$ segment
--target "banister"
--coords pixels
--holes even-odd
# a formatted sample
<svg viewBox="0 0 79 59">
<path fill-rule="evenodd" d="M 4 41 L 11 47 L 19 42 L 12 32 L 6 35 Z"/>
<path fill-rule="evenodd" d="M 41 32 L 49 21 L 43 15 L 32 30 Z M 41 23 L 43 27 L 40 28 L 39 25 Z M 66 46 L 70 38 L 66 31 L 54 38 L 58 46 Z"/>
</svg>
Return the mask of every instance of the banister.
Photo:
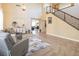
<svg viewBox="0 0 79 59">
<path fill-rule="evenodd" d="M 78 20 L 79 20 L 79 18 L 73 16 L 63 11 L 59 10 L 58 10 L 55 12 L 59 11 L 68 15 Z"/>
<path fill-rule="evenodd" d="M 79 27 L 78 22 L 76 25 L 74 22 L 70 22 L 67 20 L 66 15 L 70 16 L 71 18 L 70 21 L 71 21 L 71 19 L 77 20 L 79 20 L 79 18 L 78 18 L 67 13 L 63 11 L 61 10 L 63 9 L 58 10 L 54 9 L 54 10 L 56 11 L 52 12 L 53 11 L 53 8 L 50 7 L 50 10 L 51 8 L 52 10 L 49 11 L 51 12 L 49 13 L 54 13 L 53 14 L 61 19 L 70 25 L 78 30 L 79 30 Z M 63 14 L 65 16 L 59 17 L 61 16 L 57 15 L 57 12 L 59 12 Z M 48 5 L 48 7 L 49 7 L 49 6 Z M 63 17 L 63 18 L 62 19 L 62 17 Z"/>
</svg>

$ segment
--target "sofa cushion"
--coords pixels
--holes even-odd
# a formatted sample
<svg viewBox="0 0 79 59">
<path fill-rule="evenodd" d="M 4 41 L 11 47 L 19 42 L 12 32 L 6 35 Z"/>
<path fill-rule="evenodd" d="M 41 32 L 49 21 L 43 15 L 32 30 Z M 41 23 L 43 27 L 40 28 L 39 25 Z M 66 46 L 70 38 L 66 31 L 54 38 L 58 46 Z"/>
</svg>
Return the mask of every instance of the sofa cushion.
<svg viewBox="0 0 79 59">
<path fill-rule="evenodd" d="M 11 36 L 12 35 L 8 35 L 6 39 L 5 40 L 7 46 L 10 51 L 12 47 L 15 43 Z"/>
<path fill-rule="evenodd" d="M 25 55 L 28 51 L 28 46 L 29 40 L 27 39 L 23 40 L 22 40 L 14 45 L 11 50 L 11 55 L 14 56 L 21 56 Z"/>
</svg>

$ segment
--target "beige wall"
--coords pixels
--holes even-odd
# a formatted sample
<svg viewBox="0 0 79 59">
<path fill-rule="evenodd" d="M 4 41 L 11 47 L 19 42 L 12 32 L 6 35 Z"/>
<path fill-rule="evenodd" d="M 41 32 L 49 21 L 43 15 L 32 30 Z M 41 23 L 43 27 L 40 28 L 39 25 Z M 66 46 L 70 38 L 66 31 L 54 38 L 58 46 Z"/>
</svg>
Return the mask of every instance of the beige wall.
<svg viewBox="0 0 79 59">
<path fill-rule="evenodd" d="M 41 32 L 46 32 L 45 24 L 46 18 L 46 14 L 47 16 L 46 11 L 46 6 L 48 6 L 48 4 L 44 3 L 46 4 L 42 4 L 42 13 L 40 17 L 41 19 L 39 21 L 39 26 L 41 30 Z"/>
<path fill-rule="evenodd" d="M 32 19 L 30 18 L 39 18 L 41 14 L 42 11 L 41 4 L 25 4 L 26 8 L 26 11 L 22 11 L 22 9 L 21 8 L 16 6 L 16 4 L 11 4 L 13 3 L 9 4 L 1 4 L 3 5 L 4 15 L 4 28 L 9 28 L 11 25 L 13 21 L 17 21 L 19 26 L 22 26 L 22 24 L 25 24 L 27 29 L 31 29 L 31 21 Z M 20 3 L 19 5 L 21 5 Z"/>
<path fill-rule="evenodd" d="M 46 32 L 45 23 L 46 20 L 39 20 L 39 26 L 41 30 L 41 32 Z"/>
<path fill-rule="evenodd" d="M 71 3 L 62 3 L 59 5 L 59 9 L 65 8 L 71 6 Z"/>
<path fill-rule="evenodd" d="M 47 30 L 46 28 L 47 34 L 48 34 L 57 36 L 67 38 L 74 40 L 79 40 L 79 31 L 69 25 L 63 21 L 52 14 L 48 14 L 46 17 L 47 25 Z M 48 17 L 52 17 L 52 24 L 48 24 Z"/>
</svg>

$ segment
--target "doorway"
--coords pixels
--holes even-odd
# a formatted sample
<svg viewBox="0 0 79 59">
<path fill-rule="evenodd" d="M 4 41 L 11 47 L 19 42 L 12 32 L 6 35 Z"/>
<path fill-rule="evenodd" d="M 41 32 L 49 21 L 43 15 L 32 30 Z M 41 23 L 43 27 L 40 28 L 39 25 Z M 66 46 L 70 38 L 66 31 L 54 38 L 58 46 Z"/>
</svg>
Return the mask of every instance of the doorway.
<svg viewBox="0 0 79 59">
<path fill-rule="evenodd" d="M 32 34 L 37 34 L 39 31 L 39 20 L 37 19 L 32 19 L 32 27 L 31 25 Z"/>
</svg>

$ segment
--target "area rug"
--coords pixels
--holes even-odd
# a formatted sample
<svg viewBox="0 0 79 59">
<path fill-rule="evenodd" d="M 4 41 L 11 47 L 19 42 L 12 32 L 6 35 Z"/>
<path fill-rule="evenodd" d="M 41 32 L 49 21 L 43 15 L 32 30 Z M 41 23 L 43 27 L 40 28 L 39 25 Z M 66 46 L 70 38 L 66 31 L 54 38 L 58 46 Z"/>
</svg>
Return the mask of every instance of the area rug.
<svg viewBox="0 0 79 59">
<path fill-rule="evenodd" d="M 33 53 L 42 49 L 44 49 L 48 47 L 49 46 L 51 45 L 41 40 L 40 38 L 36 37 L 31 37 L 29 41 L 29 45 L 28 54 L 27 52 L 26 56 L 31 56 L 32 54 Z M 31 40 L 31 38 L 32 38 L 32 39 Z"/>
</svg>

